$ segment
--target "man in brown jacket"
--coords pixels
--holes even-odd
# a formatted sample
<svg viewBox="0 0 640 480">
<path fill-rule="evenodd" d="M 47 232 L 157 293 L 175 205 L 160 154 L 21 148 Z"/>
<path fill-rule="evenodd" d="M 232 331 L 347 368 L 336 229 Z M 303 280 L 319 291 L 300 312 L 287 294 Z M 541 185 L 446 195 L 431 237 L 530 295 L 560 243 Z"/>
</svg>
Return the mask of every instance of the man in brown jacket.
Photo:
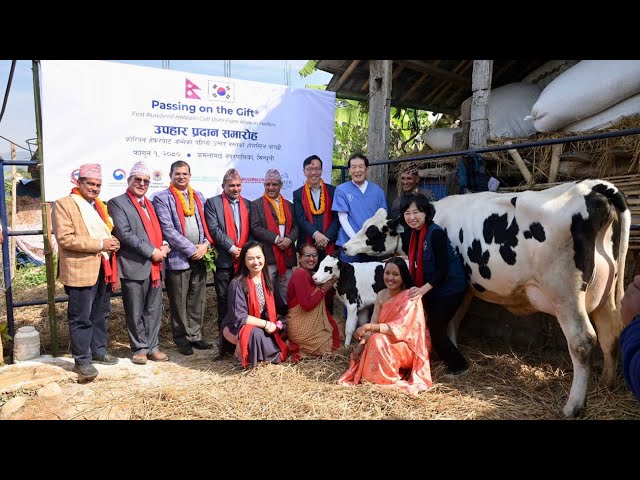
<svg viewBox="0 0 640 480">
<path fill-rule="evenodd" d="M 79 382 L 92 381 L 99 373 L 91 362 L 111 365 L 116 364 L 118 359 L 107 353 L 107 321 L 111 308 L 110 301 L 111 293 L 117 284 L 118 275 L 115 256 L 121 244 L 111 234 L 113 225 L 103 202 L 97 198 L 101 189 L 101 168 L 99 164 L 86 164 L 81 166 L 78 180 L 71 179 L 77 186 L 71 190 L 71 194 L 56 201 L 53 211 L 53 231 L 58 244 L 58 276 L 68 295 L 68 320 L 72 354 L 76 363 L 73 371 L 77 373 Z"/>
</svg>

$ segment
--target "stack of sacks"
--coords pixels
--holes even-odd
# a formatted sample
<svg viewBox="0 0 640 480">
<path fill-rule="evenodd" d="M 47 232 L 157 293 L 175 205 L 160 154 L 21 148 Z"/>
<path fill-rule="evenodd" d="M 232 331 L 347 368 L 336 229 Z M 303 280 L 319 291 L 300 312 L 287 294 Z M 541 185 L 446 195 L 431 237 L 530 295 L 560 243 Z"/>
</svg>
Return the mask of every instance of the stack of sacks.
<svg viewBox="0 0 640 480">
<path fill-rule="evenodd" d="M 421 137 L 422 141 L 428 145 L 431 148 L 435 150 L 451 150 L 453 146 L 453 136 L 457 133 L 462 131 L 462 128 L 435 128 L 425 132 Z"/>
<path fill-rule="evenodd" d="M 520 82 L 515 82 L 491 90 L 488 107 L 489 139 L 494 141 L 503 138 L 526 138 L 536 133 L 532 119 L 524 120 L 525 116 L 529 114 L 532 107 L 540 95 L 541 90 L 537 85 Z M 422 140 L 434 150 L 448 150 L 452 149 L 453 135 L 463 130 L 459 128 L 436 128 L 426 132 L 421 136 Z"/>
<path fill-rule="evenodd" d="M 628 98 L 596 114 L 563 127 L 561 131 L 570 132 L 582 132 L 609 128 L 623 117 L 634 115 L 640 113 L 640 93 Z"/>
<path fill-rule="evenodd" d="M 532 120 L 525 119 L 540 96 L 542 90 L 536 85 L 527 83 L 515 82 L 491 90 L 488 107 L 489 133 L 489 139 L 494 141 L 503 138 L 527 138 L 537 133 Z"/>
<path fill-rule="evenodd" d="M 554 79 L 542 92 L 531 110 L 531 116 L 536 130 L 542 132 L 551 132 L 559 130 L 578 132 L 610 125 L 622 116 L 637 113 L 640 109 L 640 68 L 640 60 L 583 60 Z"/>
</svg>

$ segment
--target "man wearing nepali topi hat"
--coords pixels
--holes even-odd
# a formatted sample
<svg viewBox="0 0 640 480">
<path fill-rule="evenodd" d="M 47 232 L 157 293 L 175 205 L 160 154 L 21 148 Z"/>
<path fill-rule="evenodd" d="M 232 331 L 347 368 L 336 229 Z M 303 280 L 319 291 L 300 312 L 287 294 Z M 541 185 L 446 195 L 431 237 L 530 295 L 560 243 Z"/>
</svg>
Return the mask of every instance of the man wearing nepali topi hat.
<svg viewBox="0 0 640 480">
<path fill-rule="evenodd" d="M 107 319 L 111 310 L 110 297 L 118 282 L 116 254 L 120 247 L 118 239 L 111 235 L 113 224 L 105 205 L 98 197 L 101 190 L 101 168 L 99 164 L 85 164 L 80 167 L 78 180 L 72 177 L 72 182 L 76 185 L 67 196 L 57 200 L 53 208 L 52 225 L 58 246 L 58 276 L 68 296 L 68 319 L 72 353 L 75 363 L 73 371 L 77 373 L 79 382 L 92 381 L 99 373 L 92 363 L 112 365 L 117 363 L 118 359 L 107 353 Z"/>
<path fill-rule="evenodd" d="M 233 354 L 236 347 L 225 339 L 221 329 L 222 321 L 227 314 L 228 306 L 228 288 L 230 283 L 239 267 L 238 262 L 241 250 L 245 243 L 252 240 L 250 232 L 250 223 L 251 202 L 241 196 L 242 186 L 242 179 L 239 172 L 234 168 L 230 168 L 223 176 L 222 186 L 223 192 L 219 195 L 207 199 L 204 207 L 205 217 L 211 235 L 215 242 L 218 255 L 215 261 L 214 279 L 217 304 L 217 322 L 219 334 L 218 341 L 218 358 L 222 359 L 225 352 Z"/>
<path fill-rule="evenodd" d="M 161 326 L 163 261 L 169 252 L 168 242 L 163 241 L 162 231 L 152 203 L 145 196 L 150 184 L 150 172 L 145 162 L 139 161 L 134 164 L 128 176 L 128 188 L 124 194 L 113 198 L 108 202 L 108 211 L 113 219 L 114 227 L 113 233 L 121 241 L 121 249 L 117 258 L 127 330 L 133 355 L 132 362 L 136 364 L 146 364 L 147 359 L 154 361 L 166 361 L 170 358 L 159 349 L 159 331 Z"/>
<path fill-rule="evenodd" d="M 265 175 L 264 184 L 265 191 L 263 195 L 252 202 L 250 215 L 251 231 L 255 239 L 261 242 L 264 246 L 265 259 L 268 265 L 268 272 L 273 282 L 278 312 L 283 315 L 287 313 L 287 289 L 292 273 L 292 267 L 298 264 L 294 246 L 299 234 L 299 229 L 295 218 L 293 204 L 284 198 L 280 193 L 283 183 L 279 171 L 275 169 L 268 169 Z"/>
<path fill-rule="evenodd" d="M 417 166 L 410 164 L 403 168 L 400 178 L 400 190 L 397 197 L 393 202 L 389 214 L 389 218 L 400 218 L 400 225 L 402 225 L 402 230 L 401 234 L 403 250 L 408 248 L 411 234 L 411 230 L 404 219 L 404 217 L 400 211 L 401 200 L 412 193 L 421 193 L 426 196 L 430 203 L 437 200 L 434 194 L 431 190 L 418 188 L 420 178 Z"/>
</svg>

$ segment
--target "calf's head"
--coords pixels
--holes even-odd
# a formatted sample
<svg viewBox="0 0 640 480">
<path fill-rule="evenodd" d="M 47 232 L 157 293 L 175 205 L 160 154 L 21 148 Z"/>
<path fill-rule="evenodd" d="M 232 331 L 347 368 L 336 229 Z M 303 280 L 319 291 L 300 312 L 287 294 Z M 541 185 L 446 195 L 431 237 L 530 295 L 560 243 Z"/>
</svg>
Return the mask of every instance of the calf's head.
<svg viewBox="0 0 640 480">
<path fill-rule="evenodd" d="M 333 279 L 338 278 L 340 273 L 339 270 L 339 263 L 342 263 L 338 260 L 337 255 L 329 255 L 325 257 L 318 267 L 317 271 L 312 277 L 316 284 L 321 284 Z"/>
<path fill-rule="evenodd" d="M 388 219 L 386 209 L 380 208 L 371 218 L 364 222 L 361 230 L 356 235 L 343 245 L 343 250 L 346 255 L 353 256 L 362 253 L 374 256 L 381 256 L 390 255 L 401 250 L 400 236 L 396 231 L 400 218 Z"/>
</svg>

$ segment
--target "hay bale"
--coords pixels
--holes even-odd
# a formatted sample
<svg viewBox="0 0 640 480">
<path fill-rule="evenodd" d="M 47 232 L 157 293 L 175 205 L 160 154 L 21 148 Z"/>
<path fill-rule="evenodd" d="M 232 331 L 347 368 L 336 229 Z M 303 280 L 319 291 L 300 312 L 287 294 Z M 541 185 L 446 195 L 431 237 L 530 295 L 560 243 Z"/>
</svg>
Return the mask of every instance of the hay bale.
<svg viewBox="0 0 640 480">
<path fill-rule="evenodd" d="M 589 164 L 579 161 L 562 161 L 560 170 L 558 174 L 558 181 L 568 181 L 584 178 L 599 178 L 623 174 L 640 173 L 640 135 L 631 135 L 630 136 L 566 143 L 563 149 L 566 153 L 572 151 L 593 158 Z M 546 145 L 528 148 L 519 149 L 520 154 L 531 169 L 535 183 L 541 183 L 549 181 L 549 174 L 552 158 L 553 145 Z M 507 151 L 482 153 L 485 158 L 496 162 L 495 175 L 500 180 L 505 176 L 512 176 L 512 161 Z M 555 132 L 546 134 L 539 133 L 535 137 L 523 139 L 500 139 L 491 145 L 505 145 L 510 141 L 517 144 L 528 142 L 562 138 L 567 136 L 567 132 Z M 615 131 L 640 127 L 640 115 L 626 117 L 615 123 L 612 127 L 598 132 Z"/>
</svg>

